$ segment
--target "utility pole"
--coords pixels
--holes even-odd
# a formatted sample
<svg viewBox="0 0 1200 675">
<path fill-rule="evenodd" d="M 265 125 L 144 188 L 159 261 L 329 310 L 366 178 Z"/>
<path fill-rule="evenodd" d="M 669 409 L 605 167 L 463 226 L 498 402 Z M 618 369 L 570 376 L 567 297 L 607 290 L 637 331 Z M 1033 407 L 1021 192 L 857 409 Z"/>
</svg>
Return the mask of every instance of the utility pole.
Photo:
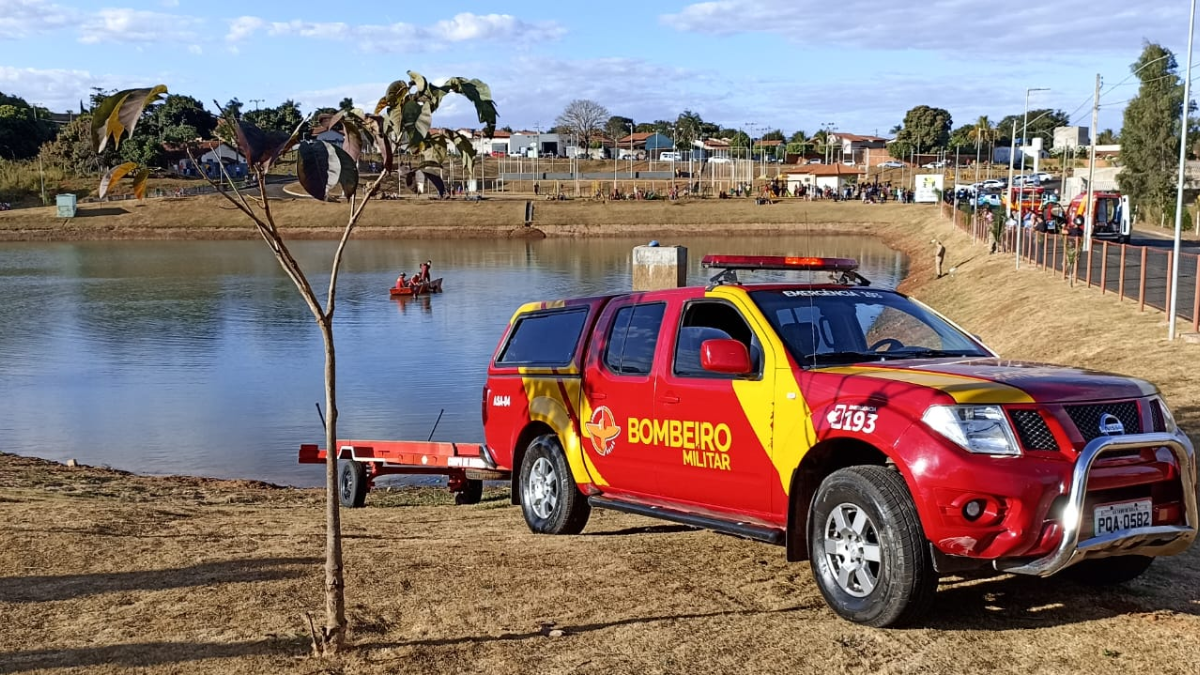
<svg viewBox="0 0 1200 675">
<path fill-rule="evenodd" d="M 1093 191 L 1097 129 L 1098 123 L 1099 98 L 1101 83 L 1101 76 L 1098 72 L 1096 76 L 1090 136 L 1090 150 L 1087 197 L 1087 202 L 1084 232 L 1084 245 L 1090 250 L 1094 221 L 1094 200 Z"/>
<path fill-rule="evenodd" d="M 1180 147 L 1173 252 L 1172 276 L 1168 320 L 1169 340 L 1174 340 L 1176 336 L 1176 324 L 1179 278 L 1179 271 L 1182 262 L 1180 258 L 1183 206 L 1183 194 L 1185 179 L 1186 155 L 1190 94 L 1190 85 L 1192 65 L 1194 27 L 1196 5 L 1196 0 L 1192 0 L 1189 21 L 1189 36 L 1186 74 L 1184 80 L 1184 90 L 1182 110 L 1182 122 L 1180 136 Z M 1125 217 L 1132 217 L 1128 213 Z"/>
</svg>

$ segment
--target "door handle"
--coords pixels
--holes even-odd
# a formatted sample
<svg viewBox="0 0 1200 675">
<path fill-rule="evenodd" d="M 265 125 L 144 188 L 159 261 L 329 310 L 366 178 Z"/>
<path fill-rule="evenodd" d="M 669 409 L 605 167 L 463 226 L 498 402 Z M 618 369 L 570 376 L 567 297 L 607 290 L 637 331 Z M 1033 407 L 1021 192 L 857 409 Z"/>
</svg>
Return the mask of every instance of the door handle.
<svg viewBox="0 0 1200 675">
<path fill-rule="evenodd" d="M 659 397 L 659 401 L 663 403 L 674 404 L 680 402 L 680 397 L 673 395 L 665 394 Z"/>
<path fill-rule="evenodd" d="M 594 400 L 604 400 L 608 398 L 608 394 L 602 393 L 597 392 L 590 394 L 590 398 Z"/>
</svg>

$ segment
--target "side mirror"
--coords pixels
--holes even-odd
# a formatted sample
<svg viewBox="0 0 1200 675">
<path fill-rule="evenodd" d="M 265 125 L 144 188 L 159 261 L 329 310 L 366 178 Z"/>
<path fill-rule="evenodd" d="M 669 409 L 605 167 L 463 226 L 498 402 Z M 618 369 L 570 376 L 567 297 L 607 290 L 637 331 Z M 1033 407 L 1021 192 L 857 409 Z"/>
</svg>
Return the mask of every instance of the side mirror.
<svg viewBox="0 0 1200 675">
<path fill-rule="evenodd" d="M 1083 216 L 1076 215 L 1073 221 L 1074 225 L 1081 227 L 1085 225 L 1085 220 Z"/>
<path fill-rule="evenodd" d="M 733 339 L 713 339 L 702 342 L 700 353 L 700 363 L 702 368 L 707 371 L 718 373 L 734 375 L 745 375 L 751 373 L 753 369 L 748 349 L 743 343 Z"/>
</svg>

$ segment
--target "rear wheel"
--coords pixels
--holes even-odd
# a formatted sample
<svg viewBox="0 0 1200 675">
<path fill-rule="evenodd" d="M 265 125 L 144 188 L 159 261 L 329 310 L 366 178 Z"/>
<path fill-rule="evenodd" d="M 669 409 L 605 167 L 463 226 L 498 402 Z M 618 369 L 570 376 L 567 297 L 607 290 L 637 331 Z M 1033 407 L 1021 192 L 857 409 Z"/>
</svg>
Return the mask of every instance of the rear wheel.
<svg viewBox="0 0 1200 675">
<path fill-rule="evenodd" d="M 557 437 L 551 433 L 535 438 L 529 445 L 522 462 L 520 475 L 521 505 L 524 517 L 532 532 L 547 534 L 577 534 L 582 531 L 590 516 L 590 506 L 582 493 L 578 490 Z"/>
<path fill-rule="evenodd" d="M 358 508 L 364 506 L 368 487 L 367 469 L 364 463 L 353 460 L 339 460 L 338 475 L 338 494 L 341 505 L 348 508 Z"/>
<path fill-rule="evenodd" d="M 1064 570 L 1063 575 L 1075 582 L 1090 586 L 1107 586 L 1120 584 L 1133 580 L 1145 572 L 1153 562 L 1154 557 L 1132 555 L 1082 561 Z"/>
<path fill-rule="evenodd" d="M 808 528 L 812 570 L 818 586 L 830 607 L 841 617 L 854 622 L 877 627 L 910 623 L 920 618 L 929 608 L 937 588 L 937 577 L 915 507 L 903 479 L 896 471 L 880 466 L 854 466 L 831 473 L 821 484 L 812 506 Z"/>
</svg>

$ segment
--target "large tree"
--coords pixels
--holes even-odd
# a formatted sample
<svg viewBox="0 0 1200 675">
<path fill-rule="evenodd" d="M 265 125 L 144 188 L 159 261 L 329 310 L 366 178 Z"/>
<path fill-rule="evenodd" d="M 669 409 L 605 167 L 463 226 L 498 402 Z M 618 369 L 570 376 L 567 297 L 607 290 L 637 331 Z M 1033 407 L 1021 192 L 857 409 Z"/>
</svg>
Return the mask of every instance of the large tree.
<svg viewBox="0 0 1200 675">
<path fill-rule="evenodd" d="M 602 105 L 594 101 L 586 99 L 577 99 L 570 102 L 559 115 L 556 119 L 555 126 L 564 132 L 573 136 L 577 139 L 582 147 L 589 147 L 594 137 L 599 133 L 609 116 L 609 111 Z"/>
<path fill-rule="evenodd" d="M 488 85 L 478 80 L 455 77 L 438 86 L 417 73 L 409 71 L 408 78 L 391 83 L 371 114 L 354 111 L 339 113 L 339 121 L 347 131 L 340 147 L 323 140 L 302 139 L 307 120 L 302 118 L 291 131 L 281 133 L 264 130 L 247 121 L 233 119 L 231 111 L 223 111 L 223 124 L 249 162 L 258 190 L 258 200 L 247 199 L 226 175 L 223 196 L 251 222 L 303 299 L 320 331 L 324 345 L 326 447 L 329 451 L 326 464 L 326 542 L 325 581 L 326 619 L 322 637 L 314 637 L 314 650 L 335 653 L 344 643 L 347 631 L 338 488 L 336 365 L 334 342 L 334 315 L 338 277 L 346 246 L 363 212 L 389 177 L 398 177 L 411 186 L 422 178 L 443 193 L 444 185 L 433 175 L 423 175 L 423 169 L 441 164 L 453 146 L 468 165 L 476 153 L 469 137 L 454 131 L 432 131 L 432 115 L 448 94 L 460 94 L 470 100 L 489 137 L 496 123 L 496 109 Z M 325 202 L 336 188 L 348 204 L 347 220 L 333 255 L 325 292 L 320 295 L 290 251 L 267 196 L 266 173 L 284 152 L 296 147 L 298 183 L 313 197 Z M 145 108 L 167 91 L 165 85 L 122 92 L 105 99 L 95 110 L 90 133 L 97 153 L 132 137 Z M 369 142 L 379 148 L 383 159 L 379 177 L 362 187 L 356 165 L 363 146 Z M 135 175 L 135 192 L 143 191 L 148 168 L 128 164 L 116 167 L 101 180 L 101 193 L 123 176 Z"/>
<path fill-rule="evenodd" d="M 298 103 L 289 99 L 275 107 L 257 109 L 243 113 L 242 118 L 263 130 L 289 133 L 299 125 L 304 119 Z"/>
<path fill-rule="evenodd" d="M 616 115 L 610 117 L 605 121 L 604 130 L 607 135 L 615 141 L 622 138 L 630 133 L 630 125 L 633 125 L 633 119 L 628 117 Z"/>
<path fill-rule="evenodd" d="M 1177 71 L 1176 59 L 1171 51 L 1157 44 L 1146 43 L 1140 57 L 1131 67 L 1141 83 L 1137 95 L 1127 105 L 1120 134 L 1123 168 L 1117 177 L 1122 193 L 1129 195 L 1135 206 L 1145 214 L 1147 209 L 1161 214 L 1175 196 L 1175 182 L 1178 166 L 1180 124 L 1183 102 L 1183 85 Z"/>
<path fill-rule="evenodd" d="M 56 130 L 54 125 L 49 119 L 49 111 L 44 108 L 33 106 L 20 97 L 6 95 L 0 91 L 0 157 L 12 160 L 26 159 L 36 156 L 43 143 L 54 138 Z"/>
<path fill-rule="evenodd" d="M 948 144 L 952 125 L 952 116 L 947 110 L 924 105 L 920 105 L 909 110 L 906 114 L 896 140 L 913 147 L 922 152 L 945 148 Z"/>
<path fill-rule="evenodd" d="M 1070 120 L 1068 115 L 1062 110 L 1048 109 L 1035 109 L 1028 112 L 1028 126 L 1024 136 L 1029 139 L 1042 138 L 1045 148 L 1053 146 L 1053 133 L 1055 128 L 1069 126 Z M 1012 143 L 1014 122 L 1017 136 L 1020 139 L 1025 127 L 1026 114 L 1022 113 L 1005 116 L 997 125 L 997 142 L 1002 145 Z"/>
</svg>

